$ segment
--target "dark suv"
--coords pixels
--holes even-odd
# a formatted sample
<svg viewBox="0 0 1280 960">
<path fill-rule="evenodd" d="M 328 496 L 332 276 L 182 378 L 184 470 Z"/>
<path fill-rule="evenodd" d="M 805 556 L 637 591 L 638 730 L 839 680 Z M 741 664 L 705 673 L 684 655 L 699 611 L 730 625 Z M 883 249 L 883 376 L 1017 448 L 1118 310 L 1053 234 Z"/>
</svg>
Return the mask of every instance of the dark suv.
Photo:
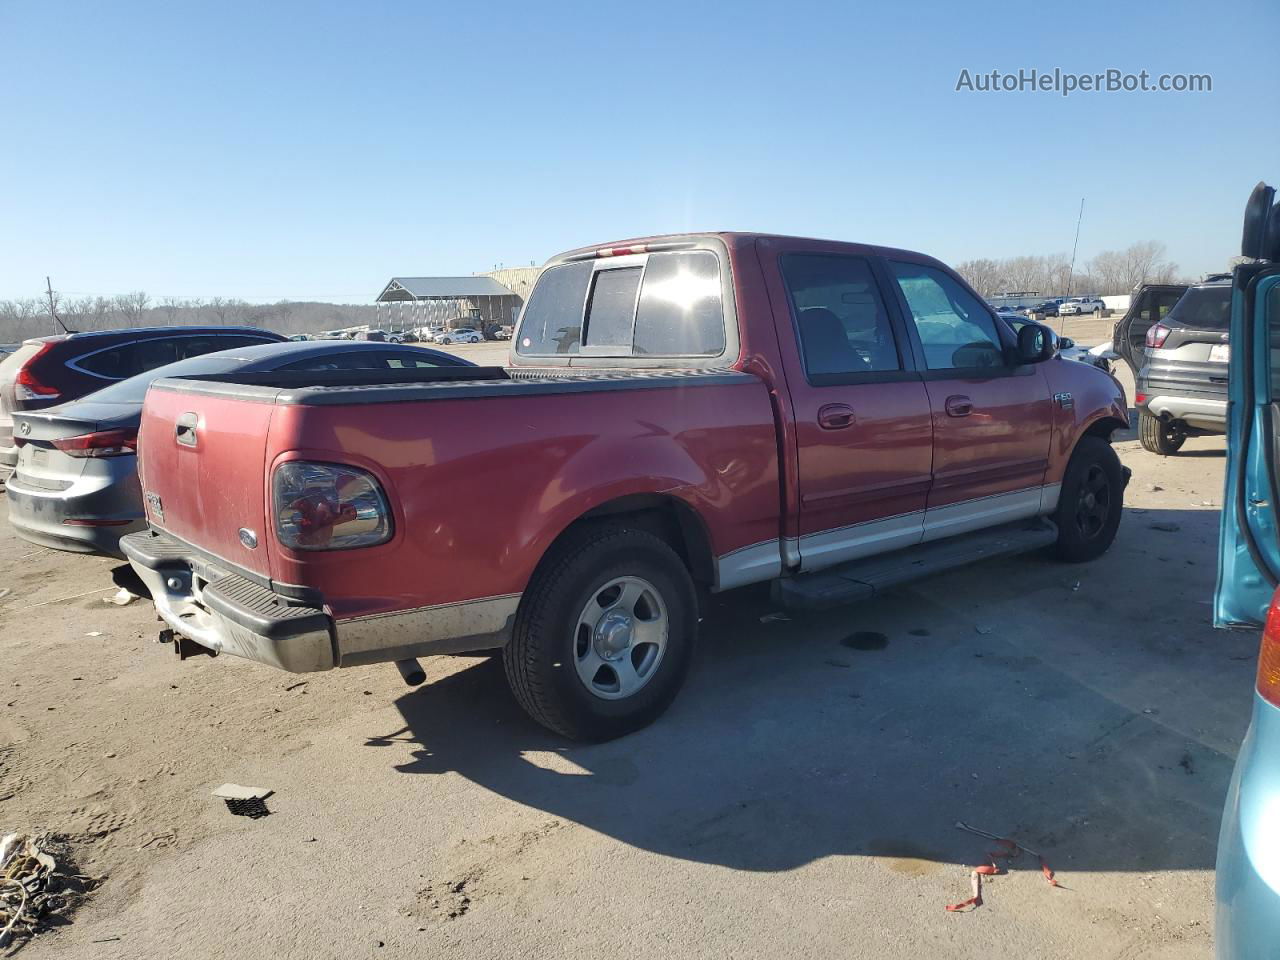
<svg viewBox="0 0 1280 960">
<path fill-rule="evenodd" d="M 1164 317 L 1146 330 L 1143 342 L 1142 361 L 1137 375 L 1134 402 L 1139 414 L 1139 437 L 1145 449 L 1164 455 L 1177 453 L 1188 435 L 1225 433 L 1228 392 L 1228 333 L 1231 299 L 1230 277 L 1215 278 L 1189 287 Z"/>
<path fill-rule="evenodd" d="M 43 409 L 81 397 L 116 382 L 178 360 L 240 346 L 281 341 L 286 338 L 273 332 L 247 327 L 166 327 L 122 329 L 60 335 L 28 340 L 0 362 L 0 480 L 11 474 L 19 453 L 13 442 L 13 412 Z"/>
</svg>

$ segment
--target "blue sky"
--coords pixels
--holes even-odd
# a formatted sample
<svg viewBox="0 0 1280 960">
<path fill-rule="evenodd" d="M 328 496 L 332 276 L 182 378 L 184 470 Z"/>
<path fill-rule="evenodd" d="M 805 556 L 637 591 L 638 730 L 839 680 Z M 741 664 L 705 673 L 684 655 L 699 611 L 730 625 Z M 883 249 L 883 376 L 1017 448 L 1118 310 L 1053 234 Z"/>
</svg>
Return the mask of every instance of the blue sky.
<svg viewBox="0 0 1280 960">
<path fill-rule="evenodd" d="M 762 230 L 882 243 L 923 250 L 948 261 L 1070 250 L 1080 197 L 1087 197 L 1079 256 L 1157 238 L 1188 274 L 1221 268 L 1237 249 L 1242 204 L 1256 180 L 1280 181 L 1280 133 L 1270 98 L 1280 74 L 1274 52 L 1280 8 L 1273 0 L 1247 0 L 1211 10 L 1193 3 L 958 4 L 754 3 L 240 3 L 203 4 L 0 0 L 0 298 L 38 294 L 47 272 L 63 292 L 106 295 L 136 289 L 162 295 L 371 301 L 389 276 L 461 274 L 536 261 L 578 244 L 688 228 Z M 957 94 L 958 73 L 1031 68 L 1211 73 L 1213 93 Z"/>
</svg>

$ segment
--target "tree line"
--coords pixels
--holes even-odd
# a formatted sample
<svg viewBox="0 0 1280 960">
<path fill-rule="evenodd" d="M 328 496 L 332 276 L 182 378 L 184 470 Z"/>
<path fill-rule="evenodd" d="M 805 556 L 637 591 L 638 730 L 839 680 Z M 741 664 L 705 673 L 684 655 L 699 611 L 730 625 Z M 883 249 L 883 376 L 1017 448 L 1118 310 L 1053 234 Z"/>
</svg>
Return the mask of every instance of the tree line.
<svg viewBox="0 0 1280 960">
<path fill-rule="evenodd" d="M 311 333 L 371 323 L 376 320 L 376 308 L 372 305 L 287 301 L 265 304 L 254 304 L 235 298 L 213 297 L 207 299 L 166 297 L 155 300 L 142 290 L 109 297 L 65 297 L 54 290 L 51 303 L 49 296 L 0 300 L 0 343 L 16 343 L 28 338 L 62 331 L 54 316 L 71 331 L 88 331 L 137 326 L 215 325 L 222 326 L 245 325 L 269 329 L 286 335 L 307 332 Z"/>
<path fill-rule="evenodd" d="M 1064 253 L 1035 256 L 1021 256 L 997 260 L 988 258 L 969 260 L 956 265 L 956 269 L 982 297 L 1014 292 L 1034 292 L 1043 296 L 1119 295 L 1133 293 L 1141 284 L 1178 282 L 1180 274 L 1177 264 L 1167 259 L 1167 247 L 1159 241 L 1146 241 L 1133 244 L 1122 250 L 1103 251 L 1072 271 L 1070 255 Z"/>
</svg>

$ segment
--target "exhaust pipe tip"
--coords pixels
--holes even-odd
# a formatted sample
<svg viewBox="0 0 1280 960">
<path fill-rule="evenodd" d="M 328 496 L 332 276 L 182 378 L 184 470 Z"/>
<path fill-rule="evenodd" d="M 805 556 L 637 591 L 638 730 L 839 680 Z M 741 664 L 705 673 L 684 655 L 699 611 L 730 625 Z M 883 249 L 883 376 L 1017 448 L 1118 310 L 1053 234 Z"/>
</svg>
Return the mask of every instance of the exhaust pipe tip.
<svg viewBox="0 0 1280 960">
<path fill-rule="evenodd" d="M 418 686 L 424 683 L 426 679 L 425 670 L 416 658 L 406 658 L 394 662 L 406 684 L 412 687 Z"/>
</svg>

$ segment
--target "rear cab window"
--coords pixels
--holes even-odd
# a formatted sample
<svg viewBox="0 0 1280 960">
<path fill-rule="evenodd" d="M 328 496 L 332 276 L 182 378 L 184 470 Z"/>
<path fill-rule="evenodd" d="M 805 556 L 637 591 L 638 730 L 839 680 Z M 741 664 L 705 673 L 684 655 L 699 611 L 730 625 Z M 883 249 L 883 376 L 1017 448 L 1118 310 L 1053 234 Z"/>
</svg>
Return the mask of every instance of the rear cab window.
<svg viewBox="0 0 1280 960">
<path fill-rule="evenodd" d="M 525 306 L 515 350 L 520 357 L 594 357 L 615 359 L 662 358 L 710 359 L 722 356 L 728 347 L 721 262 L 714 250 L 696 249 L 656 252 L 615 258 L 588 259 L 553 265 L 544 271 Z"/>
</svg>

